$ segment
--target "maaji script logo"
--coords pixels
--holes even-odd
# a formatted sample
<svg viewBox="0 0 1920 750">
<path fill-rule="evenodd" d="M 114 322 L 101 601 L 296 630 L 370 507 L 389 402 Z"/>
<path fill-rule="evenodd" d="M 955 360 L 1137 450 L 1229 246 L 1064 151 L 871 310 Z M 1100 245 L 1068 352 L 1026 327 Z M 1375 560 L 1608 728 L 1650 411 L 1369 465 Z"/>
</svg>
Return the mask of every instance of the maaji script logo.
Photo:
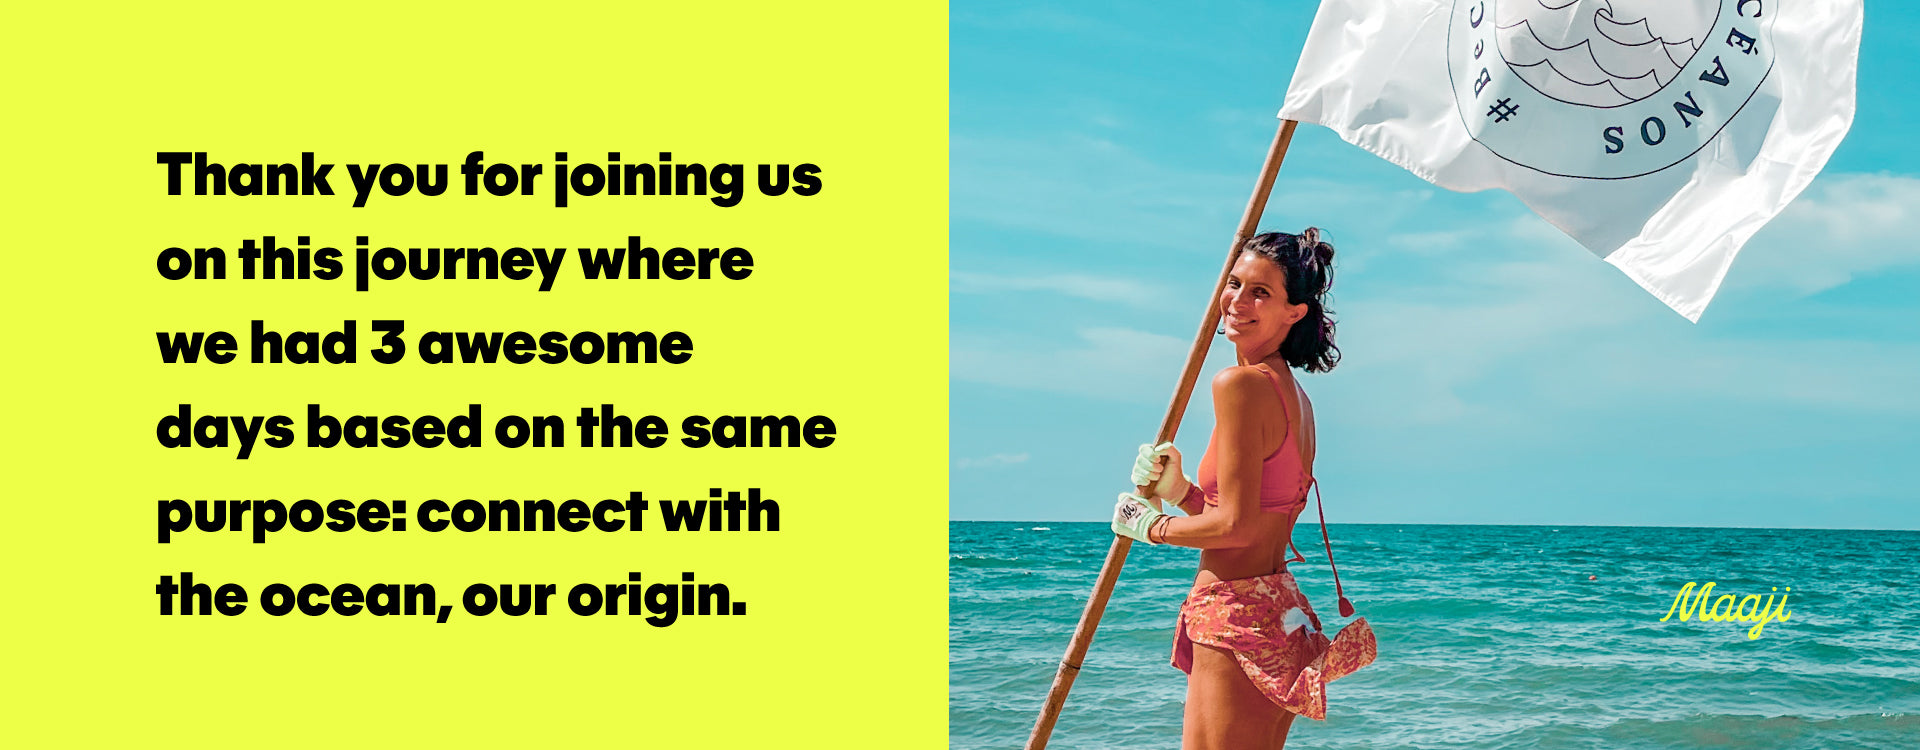
<svg viewBox="0 0 1920 750">
<path fill-rule="evenodd" d="M 1458 111 L 1472 137 L 1505 160 L 1548 174 L 1577 178 L 1620 179 L 1658 172 L 1688 158 L 1712 141 L 1741 112 L 1773 66 L 1772 24 L 1777 4 L 1796 0 L 1455 0 L 1448 33 L 1449 72 Z"/>
</svg>

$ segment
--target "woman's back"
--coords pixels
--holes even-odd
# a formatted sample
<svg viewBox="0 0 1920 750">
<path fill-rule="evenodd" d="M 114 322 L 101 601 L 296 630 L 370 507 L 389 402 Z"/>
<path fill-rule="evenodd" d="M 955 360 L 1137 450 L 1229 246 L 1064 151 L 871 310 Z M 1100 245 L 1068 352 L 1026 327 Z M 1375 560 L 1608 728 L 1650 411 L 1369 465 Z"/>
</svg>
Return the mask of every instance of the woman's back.
<svg viewBox="0 0 1920 750">
<path fill-rule="evenodd" d="M 1314 451 L 1314 436 L 1311 406 L 1289 373 L 1283 374 L 1266 365 L 1246 368 L 1257 371 L 1272 384 L 1267 397 L 1254 400 L 1254 421 L 1262 426 L 1259 446 L 1243 452 L 1266 457 L 1261 461 L 1258 496 L 1245 498 L 1240 502 L 1258 502 L 1259 510 L 1253 515 L 1252 544 L 1243 547 L 1203 549 L 1196 585 L 1268 574 L 1284 568 L 1293 527 L 1303 509 L 1311 482 Z M 1198 468 L 1196 479 L 1206 497 L 1207 512 L 1218 512 L 1220 487 L 1217 464 L 1222 436 L 1217 429 Z"/>
</svg>

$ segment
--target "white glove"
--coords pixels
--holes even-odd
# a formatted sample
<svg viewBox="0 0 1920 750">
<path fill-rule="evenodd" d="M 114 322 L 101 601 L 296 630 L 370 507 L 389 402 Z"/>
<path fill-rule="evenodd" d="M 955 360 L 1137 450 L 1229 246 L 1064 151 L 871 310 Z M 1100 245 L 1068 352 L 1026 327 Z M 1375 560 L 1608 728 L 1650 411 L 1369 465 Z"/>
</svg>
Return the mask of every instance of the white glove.
<svg viewBox="0 0 1920 750">
<path fill-rule="evenodd" d="M 1151 497 L 1172 501 L 1177 505 L 1186 495 L 1192 483 L 1182 474 L 1180 453 L 1170 441 L 1159 445 L 1141 444 L 1130 478 L 1136 487 L 1147 487 Z"/>
<path fill-rule="evenodd" d="M 1148 537 L 1149 530 L 1161 519 L 1168 516 L 1160 510 L 1160 502 L 1156 499 L 1143 498 L 1132 493 L 1120 493 L 1111 526 L 1115 534 L 1132 538 L 1138 541 L 1154 544 Z"/>
</svg>

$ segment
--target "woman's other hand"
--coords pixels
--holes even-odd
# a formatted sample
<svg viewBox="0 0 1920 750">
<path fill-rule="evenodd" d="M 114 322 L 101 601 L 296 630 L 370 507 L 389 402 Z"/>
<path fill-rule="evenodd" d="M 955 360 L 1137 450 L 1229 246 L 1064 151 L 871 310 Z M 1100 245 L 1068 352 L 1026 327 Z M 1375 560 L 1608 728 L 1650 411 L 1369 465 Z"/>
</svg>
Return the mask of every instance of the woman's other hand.
<svg viewBox="0 0 1920 750">
<path fill-rule="evenodd" d="M 1144 444 L 1140 446 L 1131 476 L 1134 486 L 1148 488 L 1148 497 L 1171 501 L 1177 504 L 1185 497 L 1192 483 L 1183 475 L 1180 454 L 1171 441 L 1160 445 Z"/>
</svg>

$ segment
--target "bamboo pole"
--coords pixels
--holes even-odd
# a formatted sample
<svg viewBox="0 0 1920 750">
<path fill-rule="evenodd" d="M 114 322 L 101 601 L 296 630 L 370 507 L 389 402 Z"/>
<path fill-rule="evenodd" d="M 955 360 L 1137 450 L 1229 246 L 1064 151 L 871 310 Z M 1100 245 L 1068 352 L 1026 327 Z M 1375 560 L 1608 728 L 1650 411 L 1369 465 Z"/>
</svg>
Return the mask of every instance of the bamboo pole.
<svg viewBox="0 0 1920 750">
<path fill-rule="evenodd" d="M 1291 120 L 1283 120 L 1272 143 L 1231 245 L 1226 262 L 1207 305 L 1199 330 L 1189 352 L 1182 374 L 1160 427 L 1155 444 L 1170 441 L 1175 437 L 1219 322 L 1220 312 L 1218 301 L 1242 246 L 1255 232 L 1297 124 Z M 1040 715 L 1025 747 L 1029 750 L 1044 750 L 1073 683 L 1078 674 L 1131 546 L 1132 539 L 1116 535 L 1064 657 L 1058 668 Z M 1146 488 L 1135 488 L 1144 494 Z"/>
</svg>

